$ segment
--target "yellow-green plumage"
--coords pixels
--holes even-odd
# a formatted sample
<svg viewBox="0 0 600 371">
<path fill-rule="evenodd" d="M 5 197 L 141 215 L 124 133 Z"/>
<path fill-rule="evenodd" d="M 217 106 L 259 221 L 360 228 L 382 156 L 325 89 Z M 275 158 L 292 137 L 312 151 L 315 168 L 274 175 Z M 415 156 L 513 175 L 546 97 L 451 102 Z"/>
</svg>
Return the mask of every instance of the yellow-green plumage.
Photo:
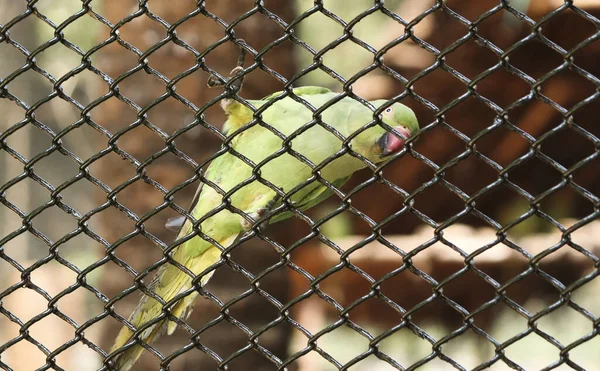
<svg viewBox="0 0 600 371">
<path fill-rule="evenodd" d="M 201 232 L 225 247 L 233 243 L 238 235 L 245 232 L 248 223 L 244 217 L 231 211 L 224 209 L 213 215 L 206 217 L 211 211 L 223 205 L 222 192 L 228 192 L 253 176 L 253 168 L 232 154 L 226 153 L 213 160 L 205 174 L 206 179 L 221 189 L 217 190 L 205 183 L 190 214 L 197 220 L 205 218 L 200 227 Z M 225 135 L 232 136 L 231 148 L 257 165 L 284 148 L 282 139 L 260 124 L 243 128 L 253 119 L 253 111 L 237 101 L 227 101 L 223 106 L 229 118 L 224 126 Z M 305 106 L 289 97 L 277 100 L 278 92 L 262 100 L 250 102 L 256 109 L 266 104 L 273 104 L 262 113 L 262 121 L 288 138 L 313 119 L 313 113 Z M 260 177 L 286 193 L 304 183 L 313 176 L 313 169 L 307 164 L 287 153 L 283 153 L 260 166 Z M 318 123 L 301 132 L 291 140 L 291 149 L 318 166 L 329 157 L 343 150 L 342 141 Z M 348 137 L 373 120 L 373 111 L 351 98 L 344 98 L 327 109 L 322 114 L 322 121 L 334 128 L 344 137 Z M 200 237 L 194 237 L 177 247 L 172 256 L 174 260 L 188 268 L 195 276 L 202 273 L 219 261 L 221 250 Z M 232 193 L 230 200 L 231 206 L 242 211 L 253 219 L 277 196 L 275 191 L 256 179 Z M 167 264 L 160 268 L 151 286 L 153 292 L 167 302 L 191 287 L 192 278 L 175 266 Z M 365 162 L 347 153 L 325 165 L 320 171 L 320 176 L 340 187 L 354 172 L 367 166 Z M 374 126 L 363 131 L 350 142 L 352 150 L 376 163 L 383 160 L 379 139 L 388 134 L 382 126 Z M 326 198 L 332 192 L 321 183 L 314 180 L 288 196 L 298 209 L 306 209 Z M 396 103 L 383 115 L 383 121 L 392 127 L 404 127 L 413 135 L 418 129 L 418 124 L 413 112 L 402 104 Z M 132 325 L 137 329 L 161 315 L 165 309 L 158 301 L 145 296 L 129 319 Z M 294 89 L 294 93 L 317 108 L 336 98 L 337 94 L 319 86 Z M 124 371 L 130 368 L 144 350 L 140 345 L 134 345 L 119 355 L 116 361 L 118 370 Z M 170 307 L 170 313 L 176 317 L 184 319 L 189 315 L 194 300 L 199 293 L 193 291 Z M 148 343 L 154 340 L 166 324 L 168 334 L 175 330 L 176 323 L 163 319 L 140 334 L 139 338 Z M 132 340 L 133 332 L 124 326 L 116 340 L 111 352 L 118 351 Z M 192 233 L 192 222 L 187 219 L 178 236 L 179 240 Z M 291 216 L 289 212 L 272 218 L 271 223 Z M 211 276 L 212 271 L 200 279 L 204 285 Z M 377 107 L 386 102 L 382 100 L 370 102 Z"/>
</svg>

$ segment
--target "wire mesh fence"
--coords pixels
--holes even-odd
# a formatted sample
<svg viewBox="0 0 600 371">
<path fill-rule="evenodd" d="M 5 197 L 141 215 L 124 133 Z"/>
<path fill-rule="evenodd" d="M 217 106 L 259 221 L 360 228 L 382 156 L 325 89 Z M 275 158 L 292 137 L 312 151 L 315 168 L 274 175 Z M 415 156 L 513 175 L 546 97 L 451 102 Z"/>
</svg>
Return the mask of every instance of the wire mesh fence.
<svg viewBox="0 0 600 371">
<path fill-rule="evenodd" d="M 133 369 L 231 369 L 235 370 L 596 369 L 600 306 L 597 300 L 599 187 L 597 110 L 600 7 L 595 1 L 361 1 L 349 6 L 346 2 L 192 1 L 178 2 L 120 1 L 0 1 L 0 222 L 0 369 L 114 370 L 137 349 L 144 351 Z M 159 308 L 152 314 L 134 309 L 140 299 Z M 313 152 L 301 143 L 323 143 L 327 137 L 333 145 Z M 117 348 L 112 344 L 123 325 L 126 336 Z M 413 111 L 421 125 L 418 131 L 408 123 Z M 170 336 L 153 339 L 168 322 Z M 329 87 L 294 90 L 308 83 Z M 372 146 L 366 151 L 360 139 L 368 137 Z M 211 264 L 197 263 L 211 254 Z M 383 156 L 392 142 L 400 145 Z M 164 223 L 183 232 L 172 234 Z"/>
</svg>

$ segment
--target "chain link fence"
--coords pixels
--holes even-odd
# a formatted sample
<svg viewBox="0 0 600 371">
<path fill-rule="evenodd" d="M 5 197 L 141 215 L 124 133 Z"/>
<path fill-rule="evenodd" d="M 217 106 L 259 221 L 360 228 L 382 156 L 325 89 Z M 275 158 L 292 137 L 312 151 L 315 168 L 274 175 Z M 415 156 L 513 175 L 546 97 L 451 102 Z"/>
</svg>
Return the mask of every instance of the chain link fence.
<svg viewBox="0 0 600 371">
<path fill-rule="evenodd" d="M 327 370 L 555 369 L 596 370 L 600 307 L 597 297 L 600 170 L 598 116 L 600 5 L 596 1 L 486 0 L 333 2 L 205 1 L 11 1 L 0 1 L 0 295 L 0 368 L 4 370 L 113 370 L 119 355 L 138 343 L 146 350 L 134 369 Z M 230 196 L 254 180 L 270 186 L 260 175 L 260 168 L 286 152 L 313 170 L 302 186 L 315 181 L 329 188 L 333 196 L 308 211 L 290 203 L 292 194 L 273 189 L 284 202 L 267 213 L 292 211 L 292 219 L 266 227 L 256 225 L 231 245 L 223 244 L 221 258 L 205 274 L 215 271 L 215 277 L 203 288 L 197 276 L 190 290 L 200 292 L 194 314 L 180 323 L 174 334 L 152 344 L 142 341 L 145 326 L 122 349 L 110 350 L 118 330 L 127 322 L 142 294 L 152 296 L 154 271 L 167 264 L 182 266 L 172 256 L 182 241 L 164 227 L 169 217 L 187 216 L 195 225 L 193 234 L 209 239 L 199 227 L 202 222 L 223 209 L 256 220 L 232 205 Z M 235 143 L 222 132 L 224 117 L 220 104 L 234 98 L 255 112 L 243 131 L 264 123 L 261 114 L 286 96 L 305 104 L 291 89 L 306 84 L 322 85 L 340 93 L 336 98 L 312 110 L 314 118 L 302 129 L 287 136 L 270 128 L 283 142 L 282 148 L 258 165 L 235 151 Z M 383 110 L 367 103 L 381 97 L 413 108 L 422 128 L 392 159 L 376 165 L 351 149 L 350 140 L 321 118 L 345 96 L 374 112 L 362 130 L 381 123 Z M 228 152 L 255 169 L 250 178 L 221 195 L 220 207 L 198 221 L 187 211 L 197 186 L 214 187 L 205 172 L 212 161 Z M 340 151 L 316 165 L 288 144 L 314 125 L 330 130 L 340 141 Z M 347 152 L 366 162 L 343 187 L 321 177 L 321 170 Z M 242 50 L 242 91 L 226 77 Z M 258 110 L 247 102 L 278 91 L 282 94 Z M 211 76 L 226 86 L 208 91 L 205 86 Z M 171 314 L 163 307 L 162 320 Z"/>
</svg>

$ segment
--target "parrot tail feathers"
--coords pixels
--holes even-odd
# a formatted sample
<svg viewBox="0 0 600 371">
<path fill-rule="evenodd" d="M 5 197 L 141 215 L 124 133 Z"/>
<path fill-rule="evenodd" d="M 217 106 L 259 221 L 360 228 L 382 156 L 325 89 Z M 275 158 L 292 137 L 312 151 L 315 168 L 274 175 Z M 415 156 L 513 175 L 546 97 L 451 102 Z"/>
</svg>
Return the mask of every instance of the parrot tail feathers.
<svg viewBox="0 0 600 371">
<path fill-rule="evenodd" d="M 166 302 L 191 286 L 191 278 L 174 265 L 166 264 L 160 268 L 150 285 L 149 289 L 159 296 Z M 145 295 L 140 302 L 128 320 L 134 327 L 139 328 L 161 315 L 163 311 L 163 306 L 160 302 L 153 298 Z M 126 371 L 130 369 L 144 351 L 144 347 L 137 344 L 117 356 L 116 363 L 116 370 L 121 371 Z M 158 339 L 167 328 L 166 323 L 167 321 L 169 328 L 174 322 L 163 319 L 145 329 L 137 336 L 138 342 L 142 341 L 149 344 Z M 135 332 L 125 325 L 120 331 L 111 350 L 111 353 L 123 347 L 132 340 Z M 179 301 L 175 306 L 175 308 L 191 297 L 195 298 L 197 296 L 192 294 Z"/>
<path fill-rule="evenodd" d="M 192 278 L 186 273 L 174 265 L 164 264 L 159 270 L 148 288 L 161 298 L 165 302 L 169 302 L 178 295 L 192 287 Z M 177 329 L 177 322 L 167 319 L 162 319 L 141 332 L 136 338 L 139 342 L 117 356 L 115 364 L 118 371 L 128 371 L 142 354 L 144 350 L 143 346 L 139 345 L 140 340 L 149 345 L 165 332 L 171 334 Z M 145 295 L 129 319 L 129 321 L 135 328 L 139 328 L 160 316 L 164 310 L 163 304 L 150 296 Z M 203 252 L 200 256 L 191 257 L 183 264 L 195 274 L 199 274 L 220 260 L 221 250 L 212 247 Z M 169 308 L 170 314 L 184 320 L 191 314 L 194 301 L 200 293 L 192 291 Z M 132 341 L 135 332 L 125 325 L 119 333 L 112 348 L 111 354 Z M 206 273 L 201 279 L 199 284 L 203 286 L 213 276 L 214 271 Z M 232 236 L 223 242 L 228 244 L 237 236 Z"/>
<path fill-rule="evenodd" d="M 185 321 L 191 314 L 193 310 L 193 304 L 196 298 L 199 294 L 196 290 L 180 300 L 171 310 L 171 313 L 176 317 L 183 321 Z M 193 268 L 194 271 L 201 272 L 219 260 L 220 256 L 220 250 L 216 248 L 212 248 L 205 252 L 205 253 Z M 174 321 L 168 321 L 167 328 L 167 334 L 172 336 L 178 325 L 178 323 Z M 203 287 L 213 275 L 215 271 L 211 271 L 202 277 L 200 282 Z M 230 243 L 228 239 L 225 243 Z M 236 238 L 234 236 L 230 239 Z"/>
<path fill-rule="evenodd" d="M 144 350 L 144 347 L 140 345 L 135 345 L 119 355 L 116 361 L 115 369 L 119 371 L 129 371 L 134 364 L 142 354 Z M 151 326 L 143 332 L 140 336 L 146 344 L 150 344 L 159 337 L 164 324 L 164 320 L 156 324 Z M 113 351 L 124 345 L 130 341 L 133 334 L 133 332 L 126 327 L 123 327 L 120 332 L 115 342 L 113 349 Z"/>
<path fill-rule="evenodd" d="M 195 274 L 199 274 L 220 260 L 221 250 L 213 247 L 205 251 L 200 258 L 195 260 L 193 264 L 189 267 Z M 179 302 L 175 304 L 171 310 L 172 315 L 184 321 L 189 317 L 193 310 L 193 304 L 199 293 L 196 290 L 180 300 Z M 168 321 L 167 328 L 167 334 L 172 336 L 178 325 L 178 323 L 174 321 Z M 214 270 L 205 274 L 200 281 L 200 285 L 203 286 L 210 280 L 214 273 Z M 222 244 L 225 246 L 229 246 L 238 237 L 238 233 L 224 240 Z M 191 287 L 191 280 L 188 285 L 184 289 Z"/>
<path fill-rule="evenodd" d="M 196 298 L 198 294 L 196 293 L 192 293 L 184 298 L 176 304 L 172 311 L 172 314 L 183 321 L 185 321 L 193 311 L 193 303 Z M 178 323 L 174 321 L 169 321 L 167 325 L 167 335 L 172 335 L 176 329 L 178 325 Z"/>
</svg>

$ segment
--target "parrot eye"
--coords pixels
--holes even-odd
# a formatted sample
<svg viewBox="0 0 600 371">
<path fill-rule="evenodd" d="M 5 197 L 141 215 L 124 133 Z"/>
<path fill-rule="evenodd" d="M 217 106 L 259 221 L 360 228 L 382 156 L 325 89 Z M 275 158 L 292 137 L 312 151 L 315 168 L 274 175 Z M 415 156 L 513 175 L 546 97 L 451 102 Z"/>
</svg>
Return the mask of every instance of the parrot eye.
<svg viewBox="0 0 600 371">
<path fill-rule="evenodd" d="M 391 114 L 393 110 L 393 108 L 391 107 L 389 107 L 385 109 L 384 113 L 387 114 Z"/>
</svg>

